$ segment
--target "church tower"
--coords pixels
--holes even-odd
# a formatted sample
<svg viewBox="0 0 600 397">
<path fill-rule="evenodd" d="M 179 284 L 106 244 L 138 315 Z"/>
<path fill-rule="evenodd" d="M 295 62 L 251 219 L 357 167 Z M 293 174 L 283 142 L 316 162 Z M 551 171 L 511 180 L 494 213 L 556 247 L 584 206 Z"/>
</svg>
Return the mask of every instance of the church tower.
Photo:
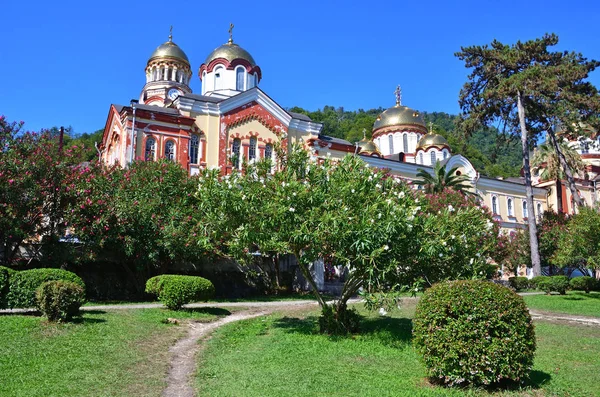
<svg viewBox="0 0 600 397">
<path fill-rule="evenodd" d="M 192 92 L 189 86 L 190 79 L 192 75 L 191 69 L 188 57 L 179 46 L 172 41 L 172 26 L 168 41 L 160 45 L 152 54 L 149 59 L 145 70 L 146 74 L 146 82 L 140 96 L 140 103 L 149 105 L 164 106 L 168 105 L 179 96 Z"/>
<path fill-rule="evenodd" d="M 231 24 L 229 31 L 229 41 L 217 48 L 209 54 L 204 63 L 200 66 L 198 74 L 202 84 L 202 95 L 224 98 L 233 96 L 257 86 L 261 78 L 261 69 L 256 63 L 253 57 L 243 48 L 233 42 L 232 34 L 233 24 Z"/>
</svg>

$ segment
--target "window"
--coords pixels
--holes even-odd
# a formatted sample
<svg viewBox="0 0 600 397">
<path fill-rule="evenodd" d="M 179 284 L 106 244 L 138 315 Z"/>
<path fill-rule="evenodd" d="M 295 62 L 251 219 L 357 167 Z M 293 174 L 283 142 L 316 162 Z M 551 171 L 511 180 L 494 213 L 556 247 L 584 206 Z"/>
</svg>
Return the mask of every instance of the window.
<svg viewBox="0 0 600 397">
<path fill-rule="evenodd" d="M 525 201 L 523 201 L 523 218 L 528 218 L 528 213 L 527 202 Z"/>
<path fill-rule="evenodd" d="M 390 135 L 388 137 L 389 150 L 389 154 L 393 154 L 394 152 L 393 141 L 393 137 L 394 136 Z"/>
<path fill-rule="evenodd" d="M 214 83 L 215 90 L 218 90 L 223 89 L 222 84 L 223 86 L 223 78 L 222 74 L 223 70 L 223 67 L 217 67 L 215 70 L 215 85 Z"/>
<path fill-rule="evenodd" d="M 249 161 L 252 161 L 256 159 L 256 154 L 257 138 L 255 137 L 251 137 L 249 143 L 250 141 L 249 146 L 248 157 Z"/>
<path fill-rule="evenodd" d="M 420 152 L 419 155 L 419 164 L 423 164 L 424 163 L 424 159 L 423 152 Z"/>
<path fill-rule="evenodd" d="M 168 160 L 173 161 L 175 158 L 175 143 L 172 141 L 167 141 L 165 147 L 165 158 Z"/>
<path fill-rule="evenodd" d="M 511 198 L 508 198 L 507 201 L 507 205 L 508 215 L 509 217 L 513 217 L 514 216 L 513 201 Z"/>
<path fill-rule="evenodd" d="M 443 153 L 443 160 L 446 160 L 448 152 L 444 150 Z"/>
<path fill-rule="evenodd" d="M 408 136 L 407 134 L 403 134 L 403 149 L 404 153 L 408 153 Z"/>
<path fill-rule="evenodd" d="M 258 74 L 256 73 L 254 73 L 254 82 L 253 86 L 258 86 Z"/>
<path fill-rule="evenodd" d="M 497 197 L 493 196 L 492 199 L 492 212 L 495 216 L 496 215 L 498 214 L 497 205 Z"/>
<path fill-rule="evenodd" d="M 264 158 L 270 160 L 271 166 L 271 172 L 273 172 L 274 168 L 273 153 L 273 145 L 271 144 L 267 144 L 265 147 Z"/>
<path fill-rule="evenodd" d="M 145 161 L 152 161 L 155 159 L 156 149 L 156 141 L 154 138 L 150 137 L 146 140 L 145 152 L 145 156 L 144 157 Z"/>
<path fill-rule="evenodd" d="M 543 208 L 541 203 L 537 203 L 537 215 L 540 220 L 543 216 Z"/>
<path fill-rule="evenodd" d="M 236 90 L 241 91 L 245 90 L 244 89 L 244 68 L 242 67 L 238 67 L 236 70 Z"/>
<path fill-rule="evenodd" d="M 435 151 L 433 151 L 430 153 L 431 159 L 431 164 L 432 166 L 435 165 L 435 164 L 437 160 Z"/>
<path fill-rule="evenodd" d="M 189 153 L 190 155 L 190 163 L 193 164 L 198 164 L 199 152 L 199 139 L 198 135 L 195 134 L 191 136 Z"/>
<path fill-rule="evenodd" d="M 234 139 L 232 145 L 232 159 L 233 165 L 235 168 L 239 168 L 240 164 L 240 148 L 241 144 L 240 139 Z"/>
</svg>

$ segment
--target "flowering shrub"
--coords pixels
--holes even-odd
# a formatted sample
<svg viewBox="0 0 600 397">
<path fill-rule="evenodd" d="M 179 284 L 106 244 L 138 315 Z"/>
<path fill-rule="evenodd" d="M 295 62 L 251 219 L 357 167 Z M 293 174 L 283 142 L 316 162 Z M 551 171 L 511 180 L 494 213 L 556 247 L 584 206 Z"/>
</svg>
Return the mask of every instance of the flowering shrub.
<svg viewBox="0 0 600 397">
<path fill-rule="evenodd" d="M 527 308 L 522 298 L 508 288 L 486 281 L 471 280 L 439 283 L 428 289 L 418 303 L 413 323 L 414 343 L 427 369 L 428 376 L 434 381 L 449 385 L 488 385 L 508 381 L 522 382 L 528 375 L 532 365 L 536 346 L 533 323 Z"/>
<path fill-rule="evenodd" d="M 36 299 L 37 307 L 43 315 L 47 317 L 49 321 L 67 321 L 79 313 L 79 308 L 85 301 L 85 291 L 80 285 L 68 281 L 57 280 L 45 282 L 36 290 Z"/>
</svg>

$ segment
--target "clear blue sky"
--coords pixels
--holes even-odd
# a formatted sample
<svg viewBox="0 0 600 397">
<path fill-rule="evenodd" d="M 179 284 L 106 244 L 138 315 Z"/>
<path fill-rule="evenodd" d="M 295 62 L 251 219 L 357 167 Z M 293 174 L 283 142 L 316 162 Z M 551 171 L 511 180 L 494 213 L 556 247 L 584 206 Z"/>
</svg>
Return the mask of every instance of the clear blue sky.
<svg viewBox="0 0 600 397">
<path fill-rule="evenodd" d="M 10 120 L 24 120 L 28 130 L 71 124 L 76 133 L 90 132 L 104 127 L 110 103 L 127 104 L 131 98 L 137 98 L 144 84 L 144 69 L 149 56 L 156 47 L 167 40 L 170 25 L 174 26 L 174 41 L 188 54 L 193 72 L 192 91 L 201 92 L 197 70 L 210 51 L 227 41 L 229 22 L 235 23 L 234 40 L 251 53 L 264 72 L 260 88 L 284 107 L 299 106 L 313 111 L 326 105 L 342 106 L 350 110 L 393 106 L 395 85 L 400 84 L 403 90 L 403 104 L 419 110 L 458 113 L 457 95 L 469 73 L 453 54 L 463 46 L 490 43 L 494 38 L 507 43 L 539 37 L 546 32 L 556 32 L 561 40 L 557 49 L 581 52 L 588 58 L 600 59 L 599 33 L 600 3 L 596 0 L 559 1 L 555 0 L 403 1 L 298 1 L 294 2 L 210 1 L 6 1 L 2 5 L 0 64 L 0 112 Z M 600 70 L 590 76 L 593 83 L 600 87 Z"/>
</svg>

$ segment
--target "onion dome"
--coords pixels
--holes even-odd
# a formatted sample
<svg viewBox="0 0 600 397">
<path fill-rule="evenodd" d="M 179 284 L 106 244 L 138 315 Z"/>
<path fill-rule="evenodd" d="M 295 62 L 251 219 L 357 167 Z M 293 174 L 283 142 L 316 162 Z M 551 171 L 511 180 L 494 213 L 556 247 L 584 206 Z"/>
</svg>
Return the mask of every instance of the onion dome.
<svg viewBox="0 0 600 397">
<path fill-rule="evenodd" d="M 172 41 L 172 34 L 169 35 L 169 40 L 157 47 L 150 57 L 148 63 L 149 63 L 155 60 L 176 60 L 180 61 L 184 63 L 188 66 L 190 65 L 189 60 L 187 56 L 179 46 Z"/>
<path fill-rule="evenodd" d="M 376 144 L 371 140 L 366 138 L 366 130 L 363 129 L 363 139 L 362 139 L 357 143 L 358 149 L 359 147 L 358 154 L 373 155 L 377 155 L 381 157 L 382 156 Z"/>
<path fill-rule="evenodd" d="M 423 136 L 419 141 L 416 147 L 417 150 L 423 150 L 425 151 L 430 148 L 434 147 L 440 150 L 444 148 L 449 148 L 448 141 L 442 136 L 431 131 Z"/>
<path fill-rule="evenodd" d="M 244 49 L 235 43 L 231 40 L 231 38 L 229 42 L 220 46 L 211 52 L 207 57 L 204 64 L 209 65 L 212 61 L 220 58 L 225 60 L 230 63 L 237 59 L 246 60 L 252 67 L 256 66 L 256 63 L 253 57 Z"/>
<path fill-rule="evenodd" d="M 375 131 L 387 127 L 391 127 L 409 125 L 416 125 L 425 128 L 425 122 L 422 114 L 416 110 L 410 108 L 401 104 L 401 88 L 398 86 L 395 92 L 396 96 L 396 105 L 382 112 L 377 118 L 373 126 L 373 131 Z"/>
</svg>

